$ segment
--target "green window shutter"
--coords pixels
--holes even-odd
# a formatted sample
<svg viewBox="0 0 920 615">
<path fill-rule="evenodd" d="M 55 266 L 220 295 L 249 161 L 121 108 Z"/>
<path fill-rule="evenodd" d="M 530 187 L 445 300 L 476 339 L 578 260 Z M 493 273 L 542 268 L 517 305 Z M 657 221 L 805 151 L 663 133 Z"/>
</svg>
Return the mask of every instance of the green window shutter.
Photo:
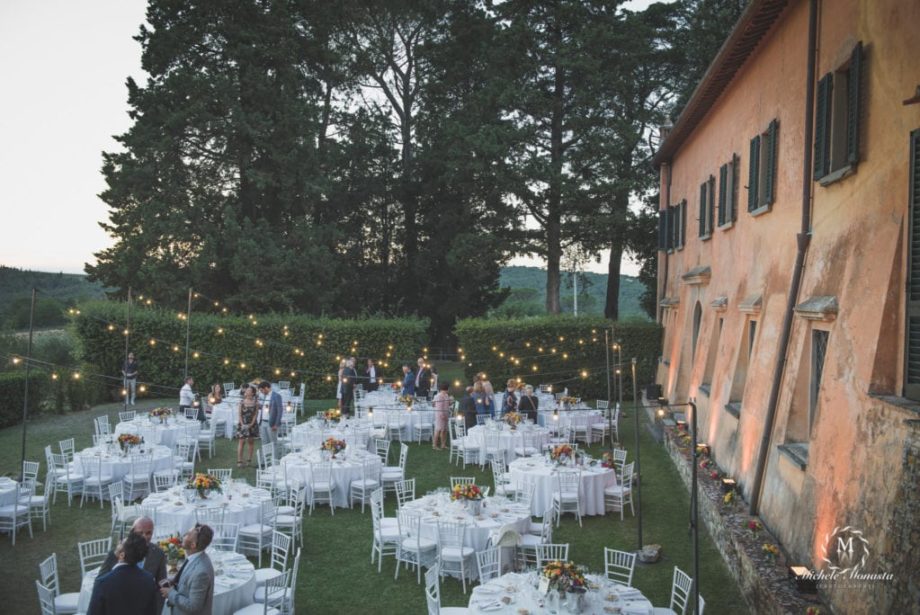
<svg viewBox="0 0 920 615">
<path fill-rule="evenodd" d="M 748 187 L 747 185 L 748 195 L 748 211 L 755 211 L 758 207 L 759 165 L 760 149 L 760 135 L 753 137 L 750 143 L 749 170 Z"/>
<path fill-rule="evenodd" d="M 729 209 L 731 222 L 737 221 L 738 198 L 738 184 L 739 166 L 740 158 L 735 154 L 733 154 L 731 163 L 729 165 L 729 197 L 730 205 Z"/>
<path fill-rule="evenodd" d="M 666 231 L 667 214 L 666 210 L 658 209 L 658 251 L 667 251 L 666 238 L 667 238 Z"/>
<path fill-rule="evenodd" d="M 767 131 L 766 154 L 766 158 L 764 168 L 765 177 L 764 186 L 764 204 L 768 206 L 773 204 L 775 197 L 775 186 L 777 153 L 778 121 L 774 119 L 770 124 Z"/>
<path fill-rule="evenodd" d="M 847 107 L 847 160 L 850 165 L 858 164 L 859 158 L 860 109 L 862 61 L 862 42 L 858 42 L 851 55 L 848 78 Z"/>
<path fill-rule="evenodd" d="M 724 164 L 720 167 L 719 184 L 718 211 L 718 223 L 720 227 L 725 225 L 727 222 L 726 210 L 727 200 L 727 187 L 728 165 Z"/>
<path fill-rule="evenodd" d="M 686 239 L 687 213 L 687 203 L 686 199 L 683 199 L 680 204 L 680 218 L 681 222 L 680 239 L 680 244 L 682 247 L 685 245 Z"/>
<path fill-rule="evenodd" d="M 907 329 L 905 355 L 905 378 L 904 397 L 914 400 L 920 400 L 920 128 L 911 134 L 910 153 L 909 229 L 910 239 L 908 243 L 909 253 L 908 258 Z"/>
<path fill-rule="evenodd" d="M 828 174 L 830 170 L 830 145 L 831 113 L 831 100 L 833 85 L 832 81 L 833 77 L 831 73 L 827 73 L 818 83 L 816 99 L 814 147 L 814 180 L 819 180 Z"/>
<path fill-rule="evenodd" d="M 707 214 L 707 228 L 709 232 L 712 232 L 714 225 L 714 217 L 715 195 L 716 190 L 715 183 L 715 178 L 711 175 L 708 181 L 707 191 L 708 195 Z"/>
<path fill-rule="evenodd" d="M 700 187 L 699 221 L 699 237 L 703 237 L 706 236 L 706 223 L 707 215 L 706 211 L 707 197 L 706 190 L 707 186 L 706 182 L 703 182 Z"/>
</svg>

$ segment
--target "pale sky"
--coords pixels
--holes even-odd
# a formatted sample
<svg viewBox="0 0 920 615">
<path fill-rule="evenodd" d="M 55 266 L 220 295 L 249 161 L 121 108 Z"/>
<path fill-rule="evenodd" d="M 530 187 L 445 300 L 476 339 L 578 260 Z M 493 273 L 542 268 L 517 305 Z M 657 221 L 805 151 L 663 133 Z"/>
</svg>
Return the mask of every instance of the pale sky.
<svg viewBox="0 0 920 615">
<path fill-rule="evenodd" d="M 128 75 L 143 83 L 144 74 L 140 66 L 140 46 L 133 38 L 145 16 L 146 0 L 0 0 L 0 201 L 0 213 L 8 231 L 0 245 L 0 264 L 36 270 L 82 273 L 84 263 L 93 261 L 93 254 L 113 243 L 97 223 L 107 218 L 107 208 L 97 196 L 106 186 L 101 174 L 102 152 L 118 148 L 112 137 L 130 128 L 125 82 Z M 637 11 L 650 4 L 650 0 L 632 0 L 623 6 Z M 517 257 L 511 264 L 541 266 L 540 260 Z M 592 262 L 586 269 L 606 273 L 606 255 L 600 264 Z M 637 268 L 624 262 L 624 273 L 636 274 Z"/>
</svg>

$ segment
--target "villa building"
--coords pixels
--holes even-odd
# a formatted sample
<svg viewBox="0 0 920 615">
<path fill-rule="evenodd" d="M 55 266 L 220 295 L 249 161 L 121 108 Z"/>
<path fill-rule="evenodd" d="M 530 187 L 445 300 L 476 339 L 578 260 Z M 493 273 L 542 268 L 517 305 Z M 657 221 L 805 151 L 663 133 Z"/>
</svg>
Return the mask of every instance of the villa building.
<svg viewBox="0 0 920 615">
<path fill-rule="evenodd" d="M 660 168 L 659 320 L 666 330 L 657 381 L 672 403 L 696 401 L 700 434 L 721 469 L 736 480 L 749 506 L 782 543 L 788 561 L 824 571 L 834 562 L 828 551 L 837 528 L 857 528 L 869 555 L 858 563 L 864 573 L 892 573 L 894 581 L 822 584 L 822 595 L 836 613 L 910 613 L 920 605 L 920 275 L 920 1 L 909 0 L 752 0 L 672 128 L 667 131 L 655 161 Z"/>
</svg>

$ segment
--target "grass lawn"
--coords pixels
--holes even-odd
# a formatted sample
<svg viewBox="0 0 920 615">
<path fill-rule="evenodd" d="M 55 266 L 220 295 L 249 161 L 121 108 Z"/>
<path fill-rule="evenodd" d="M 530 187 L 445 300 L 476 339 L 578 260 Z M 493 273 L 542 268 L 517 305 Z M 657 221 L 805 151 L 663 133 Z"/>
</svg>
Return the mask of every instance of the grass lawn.
<svg viewBox="0 0 920 615">
<path fill-rule="evenodd" d="M 392 558 L 386 558 L 380 576 L 370 564 L 371 519 L 369 511 L 337 509 L 333 518 L 325 506 L 305 518 L 304 534 L 305 544 L 297 593 L 298 611 L 312 613 L 426 613 L 423 587 L 415 583 L 415 574 L 401 574 L 398 582 L 393 581 L 394 565 Z M 34 581 L 38 576 L 38 561 L 57 552 L 62 591 L 78 591 L 80 584 L 76 543 L 108 535 L 111 510 L 89 503 L 81 510 L 78 497 L 70 509 L 62 496 L 52 510 L 52 525 L 43 533 L 39 523 L 33 539 L 21 532 L 13 548 L 8 537 L 0 536 L 0 591 L 4 597 L 3 613 L 39 613 Z M 663 544 L 663 561 L 653 565 L 638 564 L 633 583 L 659 607 L 668 604 L 673 565 L 692 573 L 691 543 L 688 530 L 689 498 L 666 453 L 644 430 L 641 437 L 642 451 L 644 542 Z M 637 521 L 628 515 L 622 523 L 616 515 L 585 517 L 583 529 L 570 514 L 553 534 L 556 542 L 569 542 L 572 559 L 594 571 L 603 571 L 603 547 L 635 550 Z M 26 459 L 41 461 L 44 477 L 44 446 L 74 436 L 78 450 L 91 445 L 92 418 L 105 413 L 115 425 L 120 404 L 107 404 L 82 413 L 42 416 L 28 424 Z M 744 605 L 738 590 L 707 534 L 701 536 L 701 592 L 707 600 L 707 615 L 734 612 Z M 411 445 L 406 475 L 417 478 L 417 495 L 448 484 L 450 475 L 476 475 L 481 484 L 491 484 L 491 477 L 470 465 L 465 472 L 449 463 L 447 451 L 433 451 L 429 444 Z M 19 471 L 21 426 L 0 430 L 0 472 L 15 477 Z M 254 483 L 255 469 L 236 469 L 235 442 L 220 439 L 213 460 L 205 456 L 198 467 L 233 467 L 235 476 L 242 475 Z M 466 606 L 470 594 L 463 595 L 459 581 L 447 579 L 441 587 L 444 606 Z M 628 419 L 621 422 L 621 437 L 633 457 L 633 418 L 631 410 Z M 333 405 L 327 399 L 308 402 L 309 412 Z M 136 408 L 140 411 L 159 405 L 153 401 L 143 401 Z M 394 514 L 395 498 L 391 495 L 387 500 L 388 515 Z M 590 451 L 598 457 L 599 446 Z"/>
</svg>

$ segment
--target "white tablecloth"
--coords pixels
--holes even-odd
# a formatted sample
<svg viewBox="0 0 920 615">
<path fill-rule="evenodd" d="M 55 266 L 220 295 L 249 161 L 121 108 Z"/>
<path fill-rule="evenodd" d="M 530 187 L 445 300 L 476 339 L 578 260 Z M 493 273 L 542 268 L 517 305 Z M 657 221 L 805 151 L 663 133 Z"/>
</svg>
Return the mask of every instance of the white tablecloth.
<svg viewBox="0 0 920 615">
<path fill-rule="evenodd" d="M 12 505 L 14 503 L 16 492 L 15 490 L 17 482 L 7 477 L 0 477 L 0 507 Z"/>
<path fill-rule="evenodd" d="M 349 494 L 351 481 L 361 479 L 363 468 L 363 460 L 368 460 L 369 468 L 379 468 L 381 464 L 380 457 L 363 449 L 352 449 L 347 447 L 332 463 L 332 479 L 336 486 L 334 498 L 336 507 L 347 507 L 349 503 Z M 317 449 L 313 449 L 290 454 L 282 458 L 281 463 L 285 469 L 288 480 L 293 480 L 305 486 L 308 499 L 312 494 L 312 488 L 310 482 L 312 478 L 312 464 L 322 462 L 322 453 Z"/>
<path fill-rule="evenodd" d="M 253 603 L 253 597 L 256 587 L 254 565 L 241 554 L 209 549 L 205 552 L 211 560 L 215 571 L 215 583 L 212 615 L 229 615 L 242 608 Z M 98 568 L 87 572 L 82 581 L 78 605 L 78 612 L 83 613 L 87 612 L 91 599 L 93 586 L 99 570 Z M 163 615 L 173 615 L 173 610 L 168 606 L 164 605 Z"/>
<path fill-rule="evenodd" d="M 94 462 L 100 457 L 102 458 L 102 475 L 111 476 L 114 481 L 120 480 L 131 471 L 131 455 L 123 455 L 117 443 L 84 449 L 76 454 L 74 458 L 75 471 L 84 475 L 88 474 Z M 136 449 L 140 451 L 152 452 L 152 473 L 167 470 L 173 467 L 172 449 L 162 445 L 152 446 L 146 444 Z M 107 496 L 105 489 L 103 493 Z"/>
<path fill-rule="evenodd" d="M 115 435 L 126 433 L 141 435 L 146 443 L 159 444 L 174 448 L 177 441 L 182 435 L 191 438 L 197 438 L 200 428 L 199 421 L 186 419 L 182 417 L 171 417 L 166 424 L 161 424 L 158 419 L 153 423 L 146 415 L 130 421 L 120 422 L 115 426 Z"/>
<path fill-rule="evenodd" d="M 471 428 L 467 433 L 471 444 L 479 448 L 479 463 L 481 464 L 485 462 L 487 452 L 485 442 L 490 433 L 493 435 L 497 432 L 499 439 L 499 447 L 505 454 L 506 462 L 515 459 L 515 449 L 523 447 L 526 436 L 528 446 L 535 447 L 537 454 L 541 451 L 543 444 L 549 439 L 549 433 L 547 429 L 536 426 L 521 425 L 515 430 L 505 427 L 498 431 L 492 431 L 490 427 L 477 425 Z"/>
<path fill-rule="evenodd" d="M 548 597 L 538 592 L 539 577 L 535 571 L 525 573 L 509 573 L 473 589 L 469 604 L 469 615 L 477 615 L 481 613 L 514 614 L 525 612 L 533 614 L 550 613 Z M 605 615 L 609 613 L 621 613 L 625 615 L 646 615 L 652 607 L 651 602 L 638 590 L 617 584 L 600 575 L 586 575 L 590 589 L 584 595 L 585 607 L 582 613 L 589 615 Z"/>
<path fill-rule="evenodd" d="M 241 397 L 236 396 L 230 396 L 222 402 L 212 407 L 211 420 L 225 421 L 223 427 L 217 432 L 218 437 L 223 437 L 229 439 L 234 439 L 236 435 L 236 429 L 239 419 L 239 409 Z M 293 411 L 287 412 L 287 402 L 284 401 L 286 411 L 282 414 L 282 421 L 286 423 L 296 421 L 296 416 Z"/>
<path fill-rule="evenodd" d="M 394 424 L 399 423 L 403 440 L 417 440 L 417 435 L 416 431 L 420 423 L 434 424 L 434 412 L 429 404 L 415 404 L 410 412 L 404 405 L 373 407 L 373 424 L 376 429 L 384 429 L 389 421 Z"/>
<path fill-rule="evenodd" d="M 554 420 L 554 414 L 552 409 L 543 410 L 541 405 L 541 409 L 538 414 L 538 423 L 543 426 L 559 428 L 559 429 L 573 425 L 588 425 L 605 422 L 603 415 L 600 411 L 585 408 L 581 409 L 565 410 L 559 410 L 558 415 L 558 419 Z"/>
<path fill-rule="evenodd" d="M 384 386 L 386 387 L 366 394 L 363 399 L 356 400 L 356 406 L 359 408 L 366 408 L 390 405 L 398 403 L 399 392 L 393 392 L 389 386 Z"/>
<path fill-rule="evenodd" d="M 535 492 L 532 501 L 532 514 L 541 517 L 551 512 L 553 492 L 558 491 L 558 472 L 574 471 L 568 468 L 559 468 L 553 463 L 548 463 L 543 456 L 517 459 L 509 464 L 512 486 L 519 490 L 525 476 L 535 484 Z M 616 485 L 616 476 L 614 471 L 598 465 L 581 467 L 580 507 L 582 515 L 605 515 L 604 494 L 605 487 Z"/>
<path fill-rule="evenodd" d="M 196 511 L 211 508 L 223 508 L 223 523 L 235 523 L 241 526 L 259 522 L 261 510 L 260 505 L 263 500 L 271 499 L 269 492 L 263 489 L 257 489 L 250 486 L 231 482 L 223 484 L 223 493 L 211 493 L 207 499 L 202 499 L 195 495 L 191 502 L 186 501 L 185 485 L 179 485 L 165 492 L 152 494 L 143 500 L 142 505 L 149 505 L 155 507 L 156 511 L 155 521 L 159 532 L 161 528 L 168 528 L 171 532 L 182 534 L 196 524 Z"/>
<path fill-rule="evenodd" d="M 366 448 L 373 431 L 373 427 L 370 421 L 359 419 L 352 419 L 348 421 L 334 422 L 327 422 L 320 420 L 313 419 L 295 426 L 291 431 L 291 443 L 293 447 L 300 449 L 318 449 L 322 442 L 331 437 L 345 441 L 350 449 Z"/>
</svg>

